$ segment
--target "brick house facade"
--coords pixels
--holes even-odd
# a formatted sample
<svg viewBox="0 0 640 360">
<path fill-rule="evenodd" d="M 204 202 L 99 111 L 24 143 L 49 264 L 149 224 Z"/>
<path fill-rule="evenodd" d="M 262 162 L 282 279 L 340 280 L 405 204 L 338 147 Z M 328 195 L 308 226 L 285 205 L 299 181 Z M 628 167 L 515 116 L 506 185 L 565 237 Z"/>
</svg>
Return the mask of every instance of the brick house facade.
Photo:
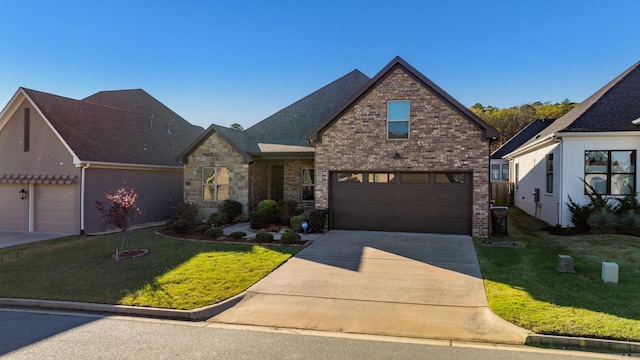
<svg viewBox="0 0 640 360">
<path fill-rule="evenodd" d="M 315 164 L 316 174 L 316 207 L 329 208 L 329 173 L 333 171 L 353 169 L 361 171 L 391 171 L 395 172 L 438 171 L 448 172 L 459 171 L 471 173 L 473 182 L 472 235 L 487 236 L 489 209 L 489 142 L 481 136 L 478 126 L 465 118 L 432 90 L 424 86 L 402 66 L 396 66 L 363 96 L 330 124 L 322 133 L 322 141 L 316 144 Z M 410 114 L 410 138 L 406 140 L 388 140 L 386 133 L 387 100 L 408 99 L 411 105 Z M 392 157 L 396 152 L 402 156 L 399 160 Z"/>
<path fill-rule="evenodd" d="M 353 72 L 243 132 L 215 126 L 206 132 L 204 138 L 182 153 L 185 164 L 185 199 L 201 202 L 202 190 L 200 167 L 226 163 L 231 175 L 229 198 L 241 201 L 250 212 L 264 198 L 272 198 L 278 194 L 284 199 L 297 200 L 304 208 L 329 208 L 329 228 L 349 228 L 351 221 L 334 221 L 342 214 L 335 196 L 341 193 L 336 182 L 341 171 L 361 172 L 361 185 L 350 184 L 354 189 L 344 194 L 365 194 L 365 200 L 357 210 L 372 218 L 374 222 L 392 222 L 392 231 L 443 231 L 481 236 L 488 236 L 489 220 L 489 145 L 497 132 L 398 56 L 371 79 Z M 388 101 L 409 102 L 406 139 L 389 139 Z M 459 192 L 460 188 L 465 195 L 458 200 L 460 207 L 452 213 L 463 226 L 433 227 L 424 224 L 444 222 L 430 216 L 434 207 L 457 208 L 442 202 Z M 314 169 L 314 201 L 301 201 L 302 169 Z M 387 181 L 395 183 L 393 191 L 376 190 L 379 174 L 387 174 Z M 425 184 L 404 184 L 404 177 L 425 177 Z M 394 193 L 425 201 L 404 203 L 401 196 L 394 200 Z M 403 214 L 415 208 L 419 216 L 408 220 Z M 272 134 L 281 131 L 283 137 L 277 146 Z M 375 202 L 378 198 L 397 203 L 381 206 Z M 455 179 L 441 188 L 435 188 L 443 179 Z M 381 211 L 386 213 L 379 221 L 373 216 Z M 251 145 L 263 142 L 270 142 L 269 147 Z M 302 142 L 294 143 L 292 138 L 301 135 Z M 276 149 L 269 153 L 255 149 Z M 372 230 L 386 230 L 383 225 Z M 300 125 L 301 119 L 310 119 Z M 464 187 L 456 188 L 458 181 Z"/>
</svg>

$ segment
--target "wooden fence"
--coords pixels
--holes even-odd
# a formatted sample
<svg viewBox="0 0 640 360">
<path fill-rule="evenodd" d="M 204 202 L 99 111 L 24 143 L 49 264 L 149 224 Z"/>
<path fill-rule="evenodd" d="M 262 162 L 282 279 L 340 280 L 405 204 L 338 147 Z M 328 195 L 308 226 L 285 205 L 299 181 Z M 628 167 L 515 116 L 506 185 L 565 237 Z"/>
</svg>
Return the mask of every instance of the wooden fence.
<svg viewBox="0 0 640 360">
<path fill-rule="evenodd" d="M 491 182 L 491 188 L 492 200 L 495 206 L 513 206 L 514 200 L 514 184 L 510 182 Z"/>
</svg>

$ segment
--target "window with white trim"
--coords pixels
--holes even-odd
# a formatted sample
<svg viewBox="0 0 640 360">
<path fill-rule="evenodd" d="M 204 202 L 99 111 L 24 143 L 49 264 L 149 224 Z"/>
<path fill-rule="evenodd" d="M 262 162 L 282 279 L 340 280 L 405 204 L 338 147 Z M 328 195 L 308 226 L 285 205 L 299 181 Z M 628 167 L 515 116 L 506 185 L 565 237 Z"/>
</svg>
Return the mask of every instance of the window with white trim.
<svg viewBox="0 0 640 360">
<path fill-rule="evenodd" d="M 315 176 L 313 168 L 302 168 L 301 171 L 301 201 L 314 201 Z"/>
<path fill-rule="evenodd" d="M 203 167 L 202 175 L 203 191 L 203 200 L 214 201 L 221 201 L 229 199 L 229 167 Z"/>
<path fill-rule="evenodd" d="M 409 139 L 409 130 L 410 108 L 410 102 L 407 100 L 403 100 L 399 101 L 387 101 L 387 139 L 392 140 L 398 140 Z"/>
</svg>

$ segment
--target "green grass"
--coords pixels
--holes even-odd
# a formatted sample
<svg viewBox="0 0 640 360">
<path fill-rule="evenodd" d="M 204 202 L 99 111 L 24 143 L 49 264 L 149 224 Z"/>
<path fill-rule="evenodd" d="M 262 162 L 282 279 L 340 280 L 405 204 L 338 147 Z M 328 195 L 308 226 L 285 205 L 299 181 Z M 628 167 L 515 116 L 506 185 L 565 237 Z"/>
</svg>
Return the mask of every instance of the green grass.
<svg viewBox="0 0 640 360">
<path fill-rule="evenodd" d="M 117 262 L 111 257 L 120 244 L 121 234 L 88 237 L 76 236 L 0 249 L 0 297 L 41 299 L 181 309 L 192 309 L 213 304 L 240 293 L 265 276 L 300 250 L 300 247 L 272 247 L 247 244 L 243 245 L 182 241 L 160 237 L 154 234 L 154 229 L 132 231 L 128 236 L 131 248 L 142 248 L 150 250 L 146 256 L 133 259 L 124 259 Z"/>
<path fill-rule="evenodd" d="M 474 239 L 480 263 L 490 307 L 496 314 L 513 323 L 536 333 L 640 341 L 640 238 L 622 235 L 597 235 L 557 236 L 541 230 L 545 225 L 513 207 L 508 214 L 509 238 L 490 239 L 496 241 L 506 240 L 521 243 L 522 247 L 499 247 L 486 244 L 482 239 Z M 601 264 L 604 260 L 616 262 L 620 267 L 618 284 L 604 283 L 601 278 Z M 573 256 L 576 274 L 562 274 L 557 271 L 558 258 L 560 254 Z"/>
</svg>

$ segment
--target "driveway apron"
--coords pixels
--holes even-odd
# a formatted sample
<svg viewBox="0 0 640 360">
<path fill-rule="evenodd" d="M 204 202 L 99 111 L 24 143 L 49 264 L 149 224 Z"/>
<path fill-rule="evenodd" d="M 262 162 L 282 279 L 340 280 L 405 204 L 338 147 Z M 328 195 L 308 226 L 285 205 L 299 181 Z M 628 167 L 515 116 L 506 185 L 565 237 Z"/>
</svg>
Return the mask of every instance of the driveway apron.
<svg viewBox="0 0 640 360">
<path fill-rule="evenodd" d="M 469 236 L 351 231 L 332 230 L 327 233 L 276 270 L 247 290 L 245 298 L 236 305 L 208 320 L 213 322 L 394 336 L 517 344 L 523 344 L 529 332 L 499 318 L 489 309 L 478 262 L 472 240 Z"/>
</svg>

